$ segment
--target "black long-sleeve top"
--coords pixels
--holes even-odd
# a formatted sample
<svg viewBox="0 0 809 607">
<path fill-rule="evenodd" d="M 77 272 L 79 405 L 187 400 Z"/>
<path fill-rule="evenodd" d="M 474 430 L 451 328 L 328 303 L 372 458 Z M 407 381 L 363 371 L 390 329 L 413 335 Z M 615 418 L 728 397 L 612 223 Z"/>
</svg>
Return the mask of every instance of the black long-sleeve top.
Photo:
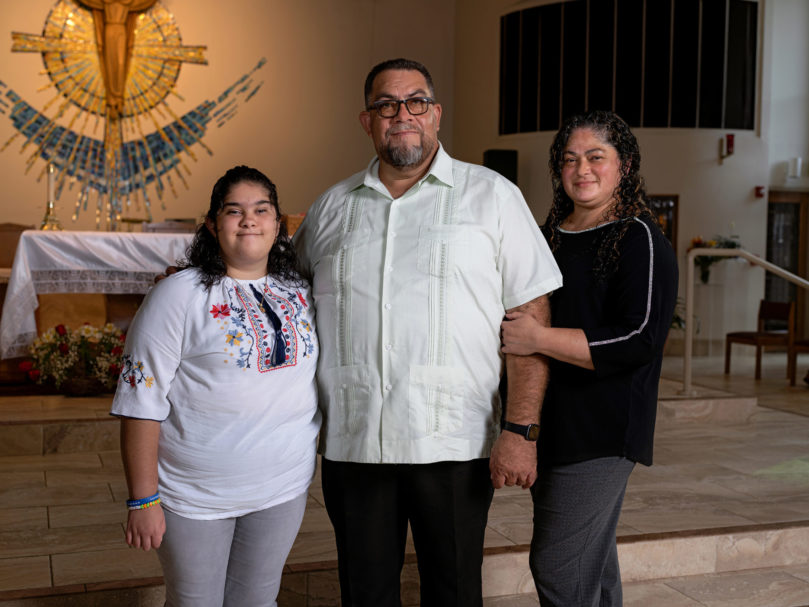
<svg viewBox="0 0 809 607">
<path fill-rule="evenodd" d="M 655 223 L 645 218 L 628 218 L 630 225 L 618 244 L 619 256 L 616 270 L 604 280 L 597 280 L 593 272 L 595 251 L 605 230 L 615 229 L 616 223 L 578 232 L 558 231 L 558 245 L 554 253 L 564 279 L 564 286 L 550 297 L 552 327 L 582 328 L 587 338 L 595 371 L 551 359 L 549 381 L 541 414 L 541 431 L 538 443 L 540 466 L 575 462 L 609 456 L 621 456 L 648 465 L 652 463 L 653 440 L 662 352 L 676 301 L 678 274 L 676 258 L 671 245 Z"/>
</svg>

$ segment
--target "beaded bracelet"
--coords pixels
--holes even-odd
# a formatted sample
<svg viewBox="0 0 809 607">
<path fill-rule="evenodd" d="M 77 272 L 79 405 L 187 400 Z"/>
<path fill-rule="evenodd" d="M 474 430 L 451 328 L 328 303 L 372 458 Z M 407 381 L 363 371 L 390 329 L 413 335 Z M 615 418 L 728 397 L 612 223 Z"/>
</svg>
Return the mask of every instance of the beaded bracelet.
<svg viewBox="0 0 809 607">
<path fill-rule="evenodd" d="M 127 508 L 130 510 L 136 510 L 145 509 L 157 504 L 161 502 L 160 497 L 158 492 L 153 495 L 145 498 L 129 500 L 126 501 Z"/>
</svg>

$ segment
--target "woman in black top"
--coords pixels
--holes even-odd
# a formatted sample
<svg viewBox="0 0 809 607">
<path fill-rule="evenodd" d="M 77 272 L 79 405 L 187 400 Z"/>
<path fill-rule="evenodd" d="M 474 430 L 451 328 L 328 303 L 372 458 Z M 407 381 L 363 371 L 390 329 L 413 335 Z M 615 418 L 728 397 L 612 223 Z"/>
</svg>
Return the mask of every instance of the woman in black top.
<svg viewBox="0 0 809 607">
<path fill-rule="evenodd" d="M 542 606 L 611 606 L 622 604 L 615 532 L 628 477 L 636 461 L 650 466 L 663 345 L 673 313 L 677 290 L 677 263 L 671 246 L 660 230 L 648 206 L 643 179 L 639 175 L 640 158 L 637 141 L 622 118 L 610 112 L 597 111 L 569 119 L 556 136 L 551 147 L 549 163 L 555 199 L 543 229 L 563 275 L 564 285 L 551 296 L 551 327 L 540 326 L 531 317 L 518 312 L 508 315 L 503 325 L 503 352 L 520 355 L 541 354 L 550 358 L 550 376 L 541 414 L 538 448 L 538 479 L 533 488 L 534 526 L 530 562 Z"/>
</svg>

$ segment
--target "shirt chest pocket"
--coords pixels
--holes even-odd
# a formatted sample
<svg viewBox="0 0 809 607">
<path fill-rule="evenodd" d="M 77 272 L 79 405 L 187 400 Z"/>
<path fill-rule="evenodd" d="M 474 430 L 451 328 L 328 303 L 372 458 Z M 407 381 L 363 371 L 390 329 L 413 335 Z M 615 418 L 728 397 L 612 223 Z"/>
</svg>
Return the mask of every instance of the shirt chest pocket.
<svg viewBox="0 0 809 607">
<path fill-rule="evenodd" d="M 420 227 L 418 242 L 418 255 L 417 266 L 420 271 L 428 275 L 442 278 L 458 276 L 467 262 L 470 251 L 470 231 L 466 226 L 452 225 L 427 225 Z"/>
</svg>

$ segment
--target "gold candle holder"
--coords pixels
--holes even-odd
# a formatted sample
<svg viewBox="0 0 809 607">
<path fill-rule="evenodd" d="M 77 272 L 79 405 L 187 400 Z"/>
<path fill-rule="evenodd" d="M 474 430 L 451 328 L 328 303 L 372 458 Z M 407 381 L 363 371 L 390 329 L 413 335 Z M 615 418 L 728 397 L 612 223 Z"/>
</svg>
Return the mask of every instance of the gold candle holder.
<svg viewBox="0 0 809 607">
<path fill-rule="evenodd" d="M 48 197 L 45 215 L 40 226 L 40 230 L 53 231 L 62 231 L 63 229 L 55 213 L 54 203 L 55 195 L 55 176 L 53 164 L 48 164 Z"/>
</svg>

